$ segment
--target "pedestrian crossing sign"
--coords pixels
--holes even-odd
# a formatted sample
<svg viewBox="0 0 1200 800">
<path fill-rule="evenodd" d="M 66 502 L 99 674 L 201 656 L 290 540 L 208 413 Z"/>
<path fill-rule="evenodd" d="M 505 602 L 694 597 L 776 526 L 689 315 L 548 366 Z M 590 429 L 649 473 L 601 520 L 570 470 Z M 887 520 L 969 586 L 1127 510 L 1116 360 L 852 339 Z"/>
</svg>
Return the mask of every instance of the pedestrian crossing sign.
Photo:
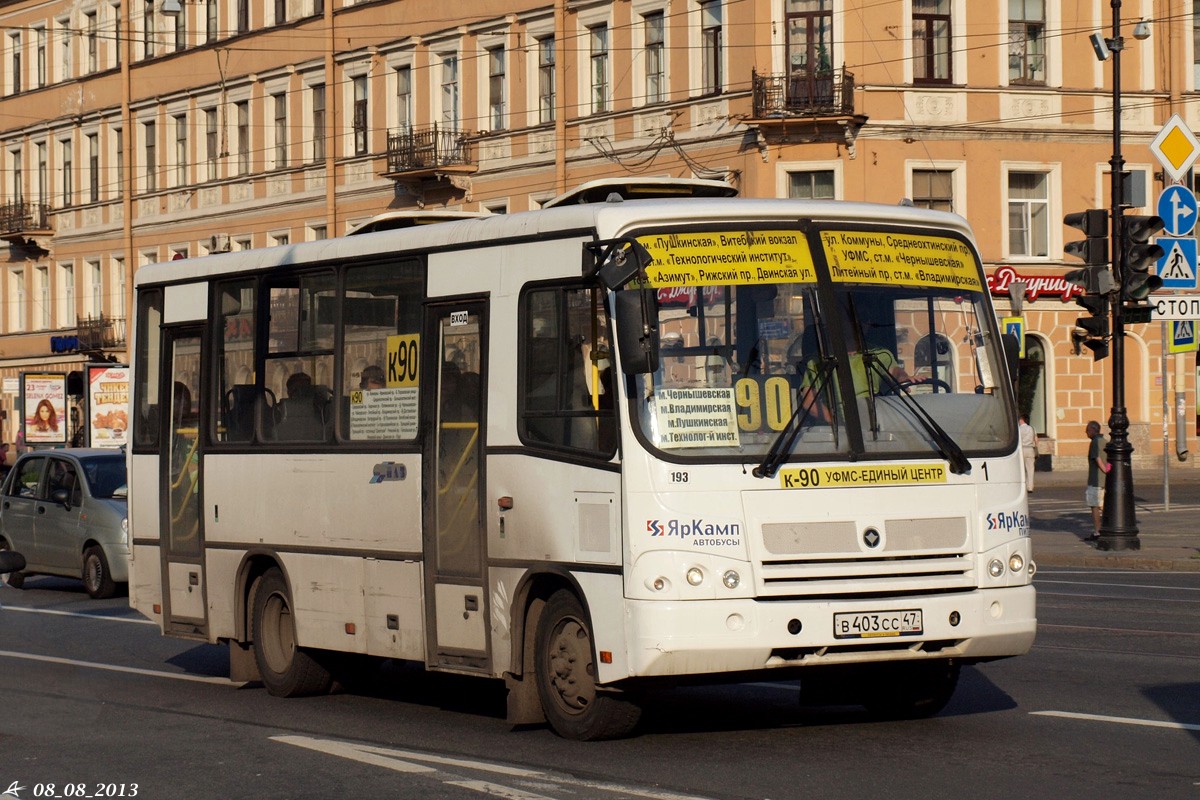
<svg viewBox="0 0 1200 800">
<path fill-rule="evenodd" d="M 1156 244 L 1163 248 L 1164 254 L 1157 262 L 1158 276 L 1162 279 L 1164 288 L 1188 289 L 1197 289 L 1197 242 L 1195 238 L 1156 237 Z"/>
<path fill-rule="evenodd" d="M 1019 347 L 1019 357 L 1025 358 L 1024 317 L 1004 317 L 1002 321 L 1004 332 L 1008 334 L 1012 334 L 1017 340 Z"/>
<path fill-rule="evenodd" d="M 1196 320 L 1177 320 L 1170 322 L 1170 340 L 1168 344 L 1168 353 L 1194 352 L 1198 350 L 1198 344 L 1196 336 Z"/>
</svg>

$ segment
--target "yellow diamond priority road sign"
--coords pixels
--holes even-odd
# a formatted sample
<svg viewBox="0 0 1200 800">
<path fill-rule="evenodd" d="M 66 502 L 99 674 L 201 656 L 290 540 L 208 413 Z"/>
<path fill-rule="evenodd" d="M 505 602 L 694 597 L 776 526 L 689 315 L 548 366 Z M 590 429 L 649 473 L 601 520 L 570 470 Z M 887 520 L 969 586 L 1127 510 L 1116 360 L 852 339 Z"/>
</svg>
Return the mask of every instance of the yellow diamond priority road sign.
<svg viewBox="0 0 1200 800">
<path fill-rule="evenodd" d="M 1176 183 L 1183 181 L 1188 170 L 1200 154 L 1200 142 L 1179 115 L 1175 114 L 1166 123 L 1150 145 L 1150 149 Z"/>
</svg>

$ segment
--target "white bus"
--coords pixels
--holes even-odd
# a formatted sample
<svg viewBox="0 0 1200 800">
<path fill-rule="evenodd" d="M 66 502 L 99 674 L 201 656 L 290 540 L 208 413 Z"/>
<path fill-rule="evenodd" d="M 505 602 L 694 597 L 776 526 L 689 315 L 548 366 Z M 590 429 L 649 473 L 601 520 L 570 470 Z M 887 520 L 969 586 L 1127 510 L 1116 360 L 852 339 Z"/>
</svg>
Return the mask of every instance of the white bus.
<svg viewBox="0 0 1200 800">
<path fill-rule="evenodd" d="M 352 653 L 422 663 L 427 669 L 505 679 L 512 723 L 546 722 L 563 737 L 589 739 L 627 735 L 639 719 L 639 697 L 665 683 L 799 677 L 802 697 L 846 696 L 883 716 L 920 716 L 938 712 L 954 692 L 960 666 L 1027 652 L 1036 627 L 1028 519 L 1010 371 L 1016 357 L 1000 336 L 971 232 L 961 217 L 903 206 L 714 198 L 611 201 L 451 222 L 144 266 L 137 272 L 129 510 L 133 541 L 130 601 L 170 635 L 229 644 L 231 674 L 283 697 L 327 691 L 333 654 Z"/>
</svg>

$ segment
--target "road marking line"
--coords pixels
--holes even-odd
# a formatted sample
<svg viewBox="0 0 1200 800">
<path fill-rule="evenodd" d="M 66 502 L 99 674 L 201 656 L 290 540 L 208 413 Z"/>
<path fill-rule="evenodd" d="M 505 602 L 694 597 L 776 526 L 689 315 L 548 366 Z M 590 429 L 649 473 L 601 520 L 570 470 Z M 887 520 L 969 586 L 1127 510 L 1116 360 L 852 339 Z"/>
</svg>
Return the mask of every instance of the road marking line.
<svg viewBox="0 0 1200 800">
<path fill-rule="evenodd" d="M 6 605 L 1 608 L 6 612 L 23 612 L 101 620 L 153 625 L 159 624 L 149 619 L 141 618 L 121 617 L 106 615 L 101 615 L 46 609 Z"/>
<path fill-rule="evenodd" d="M 1107 722 L 1131 725 L 1193 731 L 1200 731 L 1200 724 L 1192 724 L 1110 716 L 1058 711 L 1038 711 L 1029 713 L 1035 715 L 1091 721 Z"/>
<path fill-rule="evenodd" d="M 452 781 L 443 781 L 445 785 L 455 786 L 511 800 L 554 800 L 548 796 L 528 792 L 518 789 L 484 781 L 472 780 Z"/>
<path fill-rule="evenodd" d="M 579 779 L 496 763 L 447 757 L 349 742 L 294 735 L 270 736 L 271 740 L 402 772 L 417 773 L 437 773 L 437 769 L 413 761 L 498 774 L 521 780 L 535 780 L 552 788 L 573 793 L 583 788 L 657 800 L 708 800 L 700 796 L 652 790 L 624 784 Z M 446 774 L 443 783 L 498 795 L 515 800 L 546 800 L 543 795 L 530 794 L 517 789 L 483 781 L 467 780 L 458 775 Z"/>
<path fill-rule="evenodd" d="M 242 687 L 244 683 L 213 676 L 204 676 L 128 667 L 49 656 L 37 655 L 4 650 L 0 650 L 0 657 L 10 658 L 71 666 L 163 678 L 233 687 Z"/>
</svg>

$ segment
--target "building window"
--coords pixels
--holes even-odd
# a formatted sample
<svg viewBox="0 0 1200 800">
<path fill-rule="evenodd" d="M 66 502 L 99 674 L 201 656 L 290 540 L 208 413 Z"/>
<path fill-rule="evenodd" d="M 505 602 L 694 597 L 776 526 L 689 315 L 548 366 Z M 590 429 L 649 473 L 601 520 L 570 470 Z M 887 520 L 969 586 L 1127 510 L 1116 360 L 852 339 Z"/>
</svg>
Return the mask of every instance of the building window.
<svg viewBox="0 0 1200 800">
<path fill-rule="evenodd" d="M 60 276 L 62 291 L 62 306 L 60 310 L 60 327 L 72 327 L 76 325 L 75 291 L 75 276 L 73 264 L 66 263 L 60 265 Z"/>
<path fill-rule="evenodd" d="M 236 10 L 236 31 L 238 35 L 244 34 L 249 32 L 249 16 L 250 18 L 249 8 L 250 0 L 236 0 L 237 5 Z"/>
<path fill-rule="evenodd" d="M 1192 5 L 1193 12 L 1192 19 L 1193 59 L 1193 90 L 1200 89 L 1200 0 L 1193 0 Z"/>
<path fill-rule="evenodd" d="M 18 269 L 11 272 L 12 282 L 10 298 L 10 331 L 24 331 L 25 323 L 26 298 L 25 293 L 25 276 L 23 271 Z"/>
<path fill-rule="evenodd" d="M 308 241 L 316 241 L 328 239 L 328 229 L 326 225 L 310 225 Z"/>
<path fill-rule="evenodd" d="M 88 176 L 89 182 L 88 195 L 90 203 L 98 203 L 100 198 L 100 168 L 99 139 L 98 134 L 88 134 L 86 138 L 88 150 Z"/>
<path fill-rule="evenodd" d="M 181 4 L 180 11 L 173 15 L 174 41 L 174 49 L 176 52 L 184 50 L 187 43 L 187 33 L 186 29 L 187 15 L 186 5 Z"/>
<path fill-rule="evenodd" d="M 1045 11 L 1044 0 L 1009 0 L 1009 83 L 1044 84 L 1046 80 L 1045 71 Z"/>
<path fill-rule="evenodd" d="M 218 38 L 218 0 L 205 0 L 205 42 L 210 43 L 215 42 Z"/>
<path fill-rule="evenodd" d="M 353 78 L 353 91 L 354 95 L 353 116 L 354 150 L 355 155 L 365 155 L 368 151 L 368 83 L 366 75 Z"/>
<path fill-rule="evenodd" d="M 599 25 L 589 29 L 590 49 L 591 113 L 602 113 L 608 110 L 609 83 L 608 76 L 609 51 L 608 36 L 608 29 L 606 25 Z"/>
<path fill-rule="evenodd" d="M 274 159 L 276 168 L 281 169 L 287 167 L 287 97 L 285 91 L 272 96 L 274 115 Z"/>
<path fill-rule="evenodd" d="M 89 73 L 98 71 L 98 46 L 99 42 L 98 33 L 98 25 L 97 14 L 93 12 L 85 14 L 85 26 L 86 48 L 87 66 Z"/>
<path fill-rule="evenodd" d="M 276 25 L 283 25 L 287 20 L 287 0 L 274 0 L 274 20 Z"/>
<path fill-rule="evenodd" d="M 60 56 L 60 67 L 59 80 L 65 81 L 70 79 L 74 76 L 72 42 L 76 32 L 70 25 L 68 20 L 62 20 L 59 26 Z"/>
<path fill-rule="evenodd" d="M 722 64 L 722 10 L 720 0 L 708 0 L 700 4 L 701 36 L 701 83 L 702 93 L 706 95 L 720 93 L 723 87 Z"/>
<path fill-rule="evenodd" d="M 147 121 L 144 125 L 145 157 L 145 167 L 146 171 L 145 184 L 146 192 L 155 192 L 157 187 L 156 123 Z"/>
<path fill-rule="evenodd" d="M 927 83 L 950 83 L 952 78 L 951 69 L 951 0 L 913 0 L 913 58 L 914 82 Z"/>
<path fill-rule="evenodd" d="M 19 94 L 22 90 L 22 45 L 20 33 L 9 36 L 9 41 L 11 77 L 11 94 Z"/>
<path fill-rule="evenodd" d="M 323 162 L 326 156 L 326 88 L 324 84 L 319 84 L 311 87 L 312 97 L 313 153 L 313 162 Z"/>
<path fill-rule="evenodd" d="M 953 184 L 954 172 L 950 170 L 914 170 L 912 174 L 912 201 L 915 206 L 925 208 L 942 211 L 953 212 Z"/>
<path fill-rule="evenodd" d="M 538 40 L 538 95 L 539 123 L 546 123 L 553 122 L 555 118 L 555 39 L 552 35 Z"/>
<path fill-rule="evenodd" d="M 410 66 L 402 66 L 395 69 L 396 82 L 397 120 L 399 131 L 403 133 L 411 129 L 412 123 L 412 109 L 413 105 L 412 92 L 412 78 Z"/>
<path fill-rule="evenodd" d="M 218 178 L 219 139 L 218 122 L 219 118 L 217 108 L 204 109 L 205 125 L 205 159 L 207 167 L 207 181 L 213 181 Z"/>
<path fill-rule="evenodd" d="M 114 183 L 116 187 L 115 197 L 119 198 L 123 197 L 126 185 L 125 164 L 125 152 L 123 134 L 123 129 L 119 128 L 113 128 L 112 133 L 115 150 L 115 155 L 114 160 L 116 177 Z"/>
<path fill-rule="evenodd" d="M 23 157 L 20 148 L 10 152 L 12 168 L 12 180 L 11 195 L 13 200 L 19 203 L 24 201 L 24 190 Z"/>
<path fill-rule="evenodd" d="M 441 118 L 442 124 L 451 130 L 457 130 L 459 125 L 459 94 L 458 71 L 458 59 L 456 55 L 449 55 L 442 58 L 441 109 Z"/>
<path fill-rule="evenodd" d="M 114 39 L 113 43 L 114 51 L 114 62 L 118 67 L 122 62 L 122 56 L 123 52 L 122 47 L 123 31 L 121 25 L 121 5 L 118 3 L 112 5 L 112 13 L 114 29 Z"/>
<path fill-rule="evenodd" d="M 74 175 L 73 164 L 73 143 L 70 139 L 59 141 L 61 160 L 61 201 L 65 209 L 74 205 L 74 190 L 73 179 Z"/>
<path fill-rule="evenodd" d="M 44 87 L 47 82 L 47 33 L 44 27 L 35 30 L 36 44 L 35 62 L 36 76 L 36 87 Z"/>
<path fill-rule="evenodd" d="M 116 290 L 113 303 L 114 307 L 114 315 L 120 319 L 124 319 L 126 315 L 126 299 L 128 287 L 127 282 L 127 274 L 125 268 L 125 259 L 120 257 L 115 257 L 112 262 L 114 279 L 116 284 Z"/>
<path fill-rule="evenodd" d="M 47 144 L 44 142 L 38 142 L 35 146 L 37 161 L 37 181 L 38 179 L 37 192 L 38 202 L 45 204 L 49 203 L 48 195 L 51 190 L 49 175 L 48 154 Z"/>
<path fill-rule="evenodd" d="M 156 22 L 155 11 L 155 3 L 160 0 L 147 0 L 144 4 L 143 21 L 143 48 L 144 58 L 148 59 L 154 56 L 155 52 L 155 45 L 154 45 Z"/>
<path fill-rule="evenodd" d="M 489 105 L 489 121 L 490 129 L 494 131 L 505 129 L 506 63 L 505 50 L 502 46 L 487 50 L 488 57 L 489 79 L 488 85 Z"/>
<path fill-rule="evenodd" d="M 98 318 L 102 316 L 103 310 L 103 286 L 101 265 L 99 261 L 89 262 L 90 279 L 90 315 L 94 318 Z"/>
<path fill-rule="evenodd" d="M 1009 172 L 1008 180 L 1009 256 L 1046 257 L 1049 252 L 1049 176 L 1042 172 Z"/>
<path fill-rule="evenodd" d="M 175 186 L 185 186 L 188 182 L 188 134 L 186 113 L 174 117 L 175 149 Z"/>
<path fill-rule="evenodd" d="M 237 139 L 238 175 L 247 175 L 250 171 L 250 153 L 249 104 L 247 100 L 235 103 L 237 132 Z"/>
<path fill-rule="evenodd" d="M 646 81 L 645 92 L 647 105 L 664 101 L 665 81 L 665 38 L 664 15 L 661 11 L 643 16 L 643 24 L 645 45 L 644 58 L 646 73 Z"/>
<path fill-rule="evenodd" d="M 789 172 L 788 176 L 789 184 L 789 197 L 796 199 L 835 200 L 835 174 L 833 170 L 814 170 L 810 171 Z"/>
<path fill-rule="evenodd" d="M 51 325 L 50 288 L 49 270 L 47 266 L 39 266 L 36 270 L 38 302 L 39 306 L 38 311 L 39 329 L 48 329 Z"/>
<path fill-rule="evenodd" d="M 789 0 L 786 16 L 788 90 L 790 95 L 797 97 L 812 97 L 818 76 L 822 77 L 831 70 L 834 58 L 832 36 L 832 0 Z"/>
</svg>

